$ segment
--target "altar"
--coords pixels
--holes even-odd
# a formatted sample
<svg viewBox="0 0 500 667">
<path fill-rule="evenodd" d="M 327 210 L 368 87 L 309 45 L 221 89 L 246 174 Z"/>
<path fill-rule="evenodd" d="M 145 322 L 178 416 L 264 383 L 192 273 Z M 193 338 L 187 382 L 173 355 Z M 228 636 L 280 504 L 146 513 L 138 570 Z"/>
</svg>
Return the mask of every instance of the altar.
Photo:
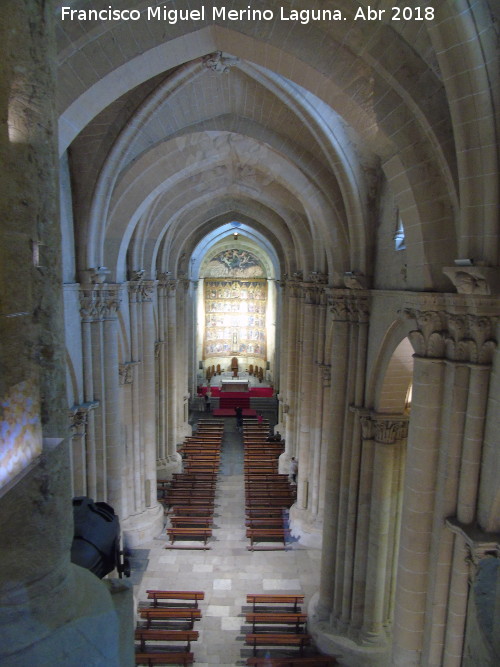
<svg viewBox="0 0 500 667">
<path fill-rule="evenodd" d="M 234 379 L 236 380 L 222 380 L 220 387 L 221 392 L 249 392 L 249 380 Z"/>
</svg>

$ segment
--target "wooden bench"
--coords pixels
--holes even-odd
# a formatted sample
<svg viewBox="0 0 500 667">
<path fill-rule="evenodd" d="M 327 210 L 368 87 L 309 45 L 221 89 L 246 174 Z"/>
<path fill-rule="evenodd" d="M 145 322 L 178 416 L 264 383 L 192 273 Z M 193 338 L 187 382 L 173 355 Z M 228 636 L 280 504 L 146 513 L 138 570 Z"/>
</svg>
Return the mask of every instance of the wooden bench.
<svg viewBox="0 0 500 667">
<path fill-rule="evenodd" d="M 274 528 L 278 528 L 283 527 L 284 522 L 283 517 L 278 515 L 274 517 L 252 517 L 246 519 L 246 525 L 250 528 L 257 528 L 261 527 Z"/>
<path fill-rule="evenodd" d="M 247 613 L 245 617 L 247 623 L 252 623 L 252 632 L 256 633 L 256 625 L 260 624 L 267 625 L 278 625 L 295 626 L 295 632 L 301 632 L 301 626 L 304 626 L 304 631 L 307 620 L 307 613 L 281 612 L 257 612 L 255 613 Z"/>
<path fill-rule="evenodd" d="M 198 505 L 188 506 L 176 505 L 171 508 L 171 514 L 176 516 L 209 517 L 213 516 L 214 510 L 214 505 L 208 506 Z"/>
<path fill-rule="evenodd" d="M 275 518 L 280 517 L 278 518 L 284 519 L 284 513 L 283 508 L 279 507 L 258 508 L 248 507 L 246 509 L 246 515 L 248 519 L 263 517 Z"/>
<path fill-rule="evenodd" d="M 181 528 L 175 527 L 177 528 L 167 528 L 167 533 L 170 538 L 171 544 L 173 544 L 177 538 L 187 538 L 189 537 L 194 538 L 197 540 L 202 540 L 205 546 L 206 546 L 208 538 L 212 536 L 212 528 L 203 528 L 191 527 Z"/>
<path fill-rule="evenodd" d="M 288 507 L 292 505 L 295 499 L 293 495 L 289 494 L 273 493 L 261 493 L 257 492 L 247 492 L 245 498 L 246 504 L 250 506 L 253 504 L 259 506 L 263 506 L 267 504 L 277 506 L 284 506 Z"/>
<path fill-rule="evenodd" d="M 176 480 L 198 480 L 202 481 L 204 480 L 208 480 L 217 481 L 217 474 L 213 473 L 204 473 L 200 474 L 192 473 L 174 473 L 173 477 L 175 481 Z"/>
<path fill-rule="evenodd" d="M 195 621 L 201 619 L 201 611 L 197 608 L 160 608 L 150 607 L 148 608 L 141 608 L 138 610 L 140 617 L 146 620 L 146 627 L 150 628 L 152 622 L 161 622 L 162 626 L 166 622 L 171 622 L 184 621 L 188 623 L 190 628 L 192 629 Z"/>
<path fill-rule="evenodd" d="M 260 540 L 269 541 L 272 539 L 278 539 L 282 540 L 284 545 L 286 545 L 286 537 L 289 531 L 283 527 L 279 528 L 265 528 L 257 527 L 255 528 L 247 528 L 246 533 L 246 537 L 250 539 L 250 545 L 253 549 L 255 539 L 256 541 Z"/>
<path fill-rule="evenodd" d="M 334 657 L 321 655 L 320 654 L 312 656 L 298 656 L 294 658 L 290 657 L 286 658 L 271 658 L 267 657 L 263 658 L 257 657 L 253 657 L 247 658 L 246 665 L 252 667 L 299 667 L 303 666 L 308 667 L 332 667 L 339 664 Z"/>
<path fill-rule="evenodd" d="M 186 489 L 216 489 L 216 480 L 197 480 L 196 479 L 183 481 L 184 480 L 177 480 L 171 485 L 170 490 L 179 489 L 185 490 Z"/>
<path fill-rule="evenodd" d="M 215 488 L 192 487 L 194 488 L 176 488 L 172 489 L 167 492 L 167 499 L 175 496 L 180 497 L 192 497 L 197 498 L 204 497 L 207 499 L 213 499 L 215 496 Z"/>
<path fill-rule="evenodd" d="M 205 593 L 202 591 L 189 591 L 167 590 L 157 590 L 150 589 L 146 591 L 148 599 L 153 600 L 153 607 L 157 607 L 158 601 L 170 600 L 194 602 L 194 608 L 198 608 L 198 602 L 205 599 Z"/>
<path fill-rule="evenodd" d="M 203 527 L 208 528 L 212 526 L 213 520 L 211 516 L 170 516 L 169 519 L 172 527 L 188 527 L 192 526 Z"/>
<path fill-rule="evenodd" d="M 302 654 L 304 647 L 309 645 L 311 642 L 311 636 L 305 633 L 272 633 L 264 632 L 262 633 L 248 633 L 245 638 L 247 644 L 252 645 L 255 656 L 258 645 L 259 646 L 289 646 L 298 647 Z"/>
<path fill-rule="evenodd" d="M 135 665 L 144 665 L 148 667 L 155 665 L 180 665 L 184 666 L 193 664 L 194 660 L 194 654 L 190 652 L 163 652 L 159 653 L 135 653 Z"/>
<path fill-rule="evenodd" d="M 212 497 L 208 499 L 201 497 L 195 497 L 175 496 L 177 497 L 172 497 L 163 501 L 164 505 L 165 504 L 171 509 L 176 506 L 199 506 L 205 508 L 211 508 L 213 513 L 214 507 L 214 498 Z"/>
<path fill-rule="evenodd" d="M 187 464 L 189 466 L 191 462 L 198 465 L 202 464 L 206 464 L 210 465 L 215 464 L 220 464 L 220 459 L 221 459 L 220 455 L 197 455 L 199 454 L 194 455 L 188 454 L 183 460 L 183 465 Z"/>
<path fill-rule="evenodd" d="M 178 452 L 184 455 L 190 455 L 194 456 L 201 455 L 215 455 L 220 454 L 220 449 L 216 449 L 211 447 L 209 448 L 202 448 L 195 446 L 187 446 L 179 448 Z"/>
<path fill-rule="evenodd" d="M 270 480 L 245 480 L 245 489 L 251 490 L 252 489 L 269 490 L 280 489 L 290 490 L 290 484 L 287 479 Z"/>
<path fill-rule="evenodd" d="M 256 611 L 256 605 L 279 605 L 283 608 L 288 609 L 290 605 L 293 605 L 293 612 L 296 613 L 300 611 L 299 604 L 303 604 L 304 600 L 304 594 L 247 594 L 246 602 L 252 604 L 254 614 Z"/>
<path fill-rule="evenodd" d="M 135 640 L 140 642 L 140 652 L 146 652 L 146 642 L 177 642 L 179 641 L 186 642 L 186 651 L 190 652 L 191 642 L 197 640 L 199 636 L 198 631 L 190 630 L 191 631 L 179 630 L 155 629 L 147 629 L 139 628 L 135 630 Z M 151 646 L 157 650 L 161 647 L 156 646 Z"/>
<path fill-rule="evenodd" d="M 283 480 L 287 481 L 289 476 L 285 474 L 269 473 L 256 473 L 258 474 L 245 473 L 244 478 L 245 482 L 250 481 L 266 481 Z"/>
</svg>

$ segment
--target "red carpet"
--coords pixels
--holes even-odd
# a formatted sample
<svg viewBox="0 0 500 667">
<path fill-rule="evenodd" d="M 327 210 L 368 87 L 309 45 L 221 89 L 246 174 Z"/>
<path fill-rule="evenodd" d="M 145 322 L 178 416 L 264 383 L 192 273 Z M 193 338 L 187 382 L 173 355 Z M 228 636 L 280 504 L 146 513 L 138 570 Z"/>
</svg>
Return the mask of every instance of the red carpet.
<svg viewBox="0 0 500 667">
<path fill-rule="evenodd" d="M 273 387 L 252 387 L 249 392 L 250 398 L 255 397 L 272 397 L 274 392 Z M 246 392 L 221 392 L 219 387 L 211 387 L 211 394 L 213 398 L 218 397 L 239 394 L 246 394 Z M 203 395 L 207 392 L 207 387 L 198 387 L 197 390 L 199 395 Z"/>
<path fill-rule="evenodd" d="M 219 409 L 221 408 L 212 410 L 212 414 L 217 417 L 236 417 L 234 409 Z M 243 417 L 256 417 L 257 413 L 255 410 L 249 409 L 243 409 Z"/>
</svg>

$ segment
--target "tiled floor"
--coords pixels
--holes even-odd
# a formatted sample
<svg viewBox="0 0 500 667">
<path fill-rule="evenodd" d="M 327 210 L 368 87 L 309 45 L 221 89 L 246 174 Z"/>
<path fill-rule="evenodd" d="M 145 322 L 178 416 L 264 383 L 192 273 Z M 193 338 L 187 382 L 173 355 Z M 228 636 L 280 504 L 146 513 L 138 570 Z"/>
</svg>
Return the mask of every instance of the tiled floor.
<svg viewBox="0 0 500 667">
<path fill-rule="evenodd" d="M 252 653 L 244 642 L 244 633 L 250 630 L 245 624 L 244 611 L 249 609 L 246 603 L 246 593 L 283 592 L 299 592 L 305 595 L 304 610 L 312 594 L 318 590 L 319 580 L 320 550 L 303 547 L 293 541 L 272 551 L 248 551 L 249 540 L 245 538 L 244 512 L 243 458 L 241 436 L 237 433 L 233 419 L 227 419 L 223 444 L 222 464 L 217 489 L 213 537 L 209 543 L 211 550 L 164 549 L 168 542 L 164 533 L 151 543 L 143 545 L 139 555 L 144 563 L 145 549 L 149 549 L 146 568 L 134 589 L 136 601 L 146 601 L 146 589 L 201 590 L 205 592 L 205 601 L 200 603 L 202 619 L 194 624 L 201 636 L 191 646 L 197 667 L 241 666 Z M 178 542 L 179 546 L 190 544 L 197 547 L 200 543 Z M 260 650 L 258 655 L 264 655 L 266 650 Z"/>
</svg>

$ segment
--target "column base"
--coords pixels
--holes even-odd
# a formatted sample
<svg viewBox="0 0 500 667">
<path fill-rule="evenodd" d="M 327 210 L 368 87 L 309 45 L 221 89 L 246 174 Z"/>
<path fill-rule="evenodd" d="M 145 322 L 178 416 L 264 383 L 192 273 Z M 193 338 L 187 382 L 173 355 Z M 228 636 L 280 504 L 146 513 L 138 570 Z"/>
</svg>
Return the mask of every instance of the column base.
<svg viewBox="0 0 500 667">
<path fill-rule="evenodd" d="M 309 547 L 321 549 L 322 545 L 323 527 L 323 523 L 312 517 L 308 511 L 298 508 L 295 503 L 290 509 L 289 515 L 291 535 L 299 539 L 300 544 Z"/>
<path fill-rule="evenodd" d="M 183 442 L 185 438 L 192 435 L 192 426 L 187 422 L 185 422 L 179 426 L 178 427 L 176 431 L 177 435 L 177 438 L 176 438 L 179 443 Z"/>
<path fill-rule="evenodd" d="M 287 474 L 289 473 L 290 463 L 292 457 L 286 452 L 283 452 L 279 457 L 278 461 L 279 465 L 279 474 Z"/>
<path fill-rule="evenodd" d="M 157 461 L 157 478 L 170 479 L 173 473 L 178 473 L 182 471 L 182 457 L 177 453 L 172 455 L 165 458 Z"/>
<path fill-rule="evenodd" d="M 340 664 L 350 667 L 386 667 L 391 664 L 390 647 L 362 646 L 347 638 L 336 634 L 328 622 L 321 621 L 317 612 L 319 593 L 315 593 L 312 597 L 308 606 L 308 631 L 313 637 L 318 650 L 322 653 L 336 657 Z"/>
<path fill-rule="evenodd" d="M 147 508 L 142 512 L 128 517 L 122 521 L 121 526 L 123 538 L 123 545 L 127 548 L 134 548 L 157 537 L 162 531 L 164 526 L 164 512 L 163 508 L 160 504 L 156 503 L 153 507 Z"/>
<path fill-rule="evenodd" d="M 4 639 L 0 653 L 0 661 L 3 667 L 17 667 L 21 665 L 37 665 L 37 667 L 52 667 L 57 664 L 67 667 L 81 667 L 81 665 L 93 665 L 97 667 L 131 667 L 134 663 L 133 632 L 128 633 L 130 640 L 127 647 L 120 647 L 120 622 L 109 591 L 106 584 L 89 571 L 73 564 L 71 568 L 73 590 L 71 597 L 64 591 L 64 597 L 71 612 L 71 618 L 62 625 L 50 628 L 52 617 L 34 619 L 28 598 L 23 609 L 12 622 L 14 627 L 2 625 L 2 635 Z M 10 656 L 8 637 L 12 630 L 30 640 L 30 645 L 16 650 Z M 130 596 L 130 608 L 132 617 L 132 596 Z"/>
</svg>

